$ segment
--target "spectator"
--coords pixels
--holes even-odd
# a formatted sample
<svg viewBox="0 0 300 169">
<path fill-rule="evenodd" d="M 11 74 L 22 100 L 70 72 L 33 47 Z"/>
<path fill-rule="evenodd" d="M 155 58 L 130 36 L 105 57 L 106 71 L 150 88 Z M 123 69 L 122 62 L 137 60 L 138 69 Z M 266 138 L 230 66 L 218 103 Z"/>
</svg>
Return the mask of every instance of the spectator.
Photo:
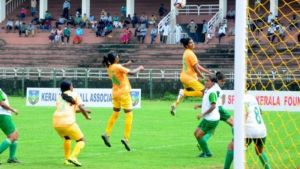
<svg viewBox="0 0 300 169">
<path fill-rule="evenodd" d="M 27 10 L 23 7 L 20 12 L 19 17 L 19 19 L 23 20 L 26 16 L 27 14 Z"/>
<path fill-rule="evenodd" d="M 78 27 L 75 32 L 75 37 L 73 39 L 73 44 L 77 44 L 81 43 L 82 39 L 83 32 L 81 28 L 79 27 Z"/>
<path fill-rule="evenodd" d="M 208 26 L 207 25 L 206 20 L 203 20 L 203 25 L 202 32 L 203 42 L 205 42 L 205 39 L 207 31 Z M 179 41 L 180 41 L 180 40 L 179 39 Z"/>
<path fill-rule="evenodd" d="M 167 11 L 163 4 L 161 4 L 161 5 L 158 12 L 159 12 L 160 17 L 164 17 L 164 16 Z"/>
<path fill-rule="evenodd" d="M 63 35 L 63 30 L 59 27 L 57 31 L 56 29 L 55 42 L 58 43 L 59 43 L 59 41 Z"/>
<path fill-rule="evenodd" d="M 21 26 L 20 27 L 19 31 L 19 35 L 21 38 L 21 34 L 24 33 L 26 37 L 26 33 L 27 27 L 24 22 L 23 22 Z"/>
<path fill-rule="evenodd" d="M 64 0 L 66 1 L 63 3 L 63 17 L 66 19 L 70 18 L 69 17 L 70 3 L 69 4 L 68 0 Z"/>
<path fill-rule="evenodd" d="M 270 24 L 273 22 L 274 18 L 273 14 L 272 13 L 271 11 L 270 14 L 268 16 L 267 23 Z"/>
<path fill-rule="evenodd" d="M 260 0 L 255 0 L 255 4 L 254 11 L 257 11 L 258 14 L 260 11 Z"/>
<path fill-rule="evenodd" d="M 256 23 L 256 27 L 260 27 L 259 24 L 260 23 L 262 23 L 262 27 L 261 25 L 262 28 L 264 26 L 265 18 L 263 14 L 261 12 L 259 15 L 259 18 L 257 19 L 255 23 Z"/>
<path fill-rule="evenodd" d="M 147 29 L 148 27 L 148 19 L 146 15 L 145 16 L 145 12 L 143 12 L 142 16 L 140 18 L 140 22 L 141 24 L 145 24 Z"/>
<path fill-rule="evenodd" d="M 82 28 L 86 26 L 89 22 L 88 18 L 84 12 L 84 16 L 82 17 L 82 21 L 80 27 Z"/>
<path fill-rule="evenodd" d="M 227 23 L 223 23 L 223 27 L 225 28 L 225 31 L 227 31 Z"/>
<path fill-rule="evenodd" d="M 141 27 L 140 33 L 137 37 L 137 38 L 140 43 L 144 43 L 144 39 L 145 39 L 147 33 L 147 29 L 143 23 Z"/>
<path fill-rule="evenodd" d="M 182 27 L 178 24 L 177 24 L 174 31 L 175 35 L 175 40 L 178 45 L 180 42 L 182 30 Z"/>
<path fill-rule="evenodd" d="M 196 23 L 195 24 L 194 20 L 191 20 L 191 23 L 186 27 L 190 29 L 190 36 L 196 44 L 197 42 L 198 44 L 198 38 L 196 32 L 198 27 Z"/>
<path fill-rule="evenodd" d="M 290 31 L 292 31 L 292 27 L 297 27 L 298 29 L 299 26 L 298 19 L 296 15 L 295 16 L 295 13 L 291 19 L 290 26 L 289 27 Z"/>
<path fill-rule="evenodd" d="M 52 29 L 51 22 L 50 20 L 46 20 L 44 23 L 44 25 L 42 27 L 42 32 L 43 32 L 45 28 L 49 30 L 50 33 L 51 27 Z"/>
<path fill-rule="evenodd" d="M 69 20 L 67 22 L 67 27 L 70 23 L 72 26 L 72 28 L 75 27 L 75 21 L 72 15 L 70 15 Z"/>
<path fill-rule="evenodd" d="M 104 32 L 104 27 L 105 29 L 103 21 L 102 23 L 98 23 L 97 27 L 95 28 L 97 29 L 96 32 L 96 37 L 101 37 L 102 36 Z"/>
<path fill-rule="evenodd" d="M 153 12 L 151 16 L 152 17 L 150 17 L 148 22 L 150 25 L 154 25 L 154 27 L 157 21 L 156 17 L 155 16 Z"/>
<path fill-rule="evenodd" d="M 121 18 L 125 18 L 126 16 L 126 8 L 127 7 L 123 6 L 121 8 Z"/>
<path fill-rule="evenodd" d="M 54 28 L 49 32 L 52 33 L 55 35 L 57 34 L 57 30 Z"/>
<path fill-rule="evenodd" d="M 91 33 L 94 33 L 97 28 L 97 24 L 98 22 L 95 20 L 91 22 Z M 100 24 L 104 25 L 104 22 L 99 21 L 99 24 L 102 23 Z M 105 26 L 103 26 L 103 27 L 104 27 Z"/>
<path fill-rule="evenodd" d="M 32 20 L 31 21 L 32 25 L 35 20 L 35 25 L 39 25 L 39 14 L 37 10 L 36 13 L 34 15 Z"/>
<path fill-rule="evenodd" d="M 16 20 L 14 28 L 14 34 L 15 32 L 16 28 L 18 30 L 20 30 L 20 26 L 22 25 L 22 21 L 19 19 L 20 20 Z"/>
<path fill-rule="evenodd" d="M 107 13 L 103 8 L 102 11 L 100 15 L 101 18 L 102 15 L 107 16 Z"/>
<path fill-rule="evenodd" d="M 136 26 L 134 37 L 138 36 L 137 35 L 137 33 L 139 33 L 141 29 L 141 24 L 139 22 L 137 28 Z"/>
<path fill-rule="evenodd" d="M 128 16 L 125 18 L 124 23 L 124 27 L 128 27 L 126 26 L 132 22 L 132 19 L 129 13 Z"/>
<path fill-rule="evenodd" d="M 37 4 L 36 0 L 31 0 L 31 15 L 32 17 L 37 13 L 36 8 L 36 2 Z"/>
<path fill-rule="evenodd" d="M 231 8 L 228 12 L 226 18 L 229 19 L 235 19 L 235 11 Z"/>
<path fill-rule="evenodd" d="M 95 18 L 91 13 L 88 19 L 88 22 L 87 27 L 90 28 L 91 28 L 92 24 L 95 19 Z"/>
<path fill-rule="evenodd" d="M 255 29 L 255 27 L 251 19 L 251 18 L 248 19 L 249 27 L 249 28 L 252 33 Z"/>
<path fill-rule="evenodd" d="M 76 11 L 76 14 L 81 15 L 82 15 L 82 8 L 79 6 Z"/>
<path fill-rule="evenodd" d="M 277 26 L 277 27 L 279 31 L 279 34 L 278 43 L 280 38 L 281 41 L 283 41 L 285 37 L 285 33 L 286 29 L 283 23 L 282 24 Z"/>
<path fill-rule="evenodd" d="M 115 22 L 114 23 L 114 27 L 117 28 L 121 28 L 122 30 L 123 27 L 122 23 L 119 21 Z"/>
<path fill-rule="evenodd" d="M 169 27 L 168 23 L 164 23 L 166 24 L 162 27 L 162 32 L 163 38 L 162 39 L 162 43 L 166 44 L 167 43 L 167 39 L 169 34 L 171 30 L 170 25 Z"/>
<path fill-rule="evenodd" d="M 216 32 L 215 28 L 211 25 L 209 29 L 208 28 L 207 39 L 206 43 L 207 45 L 214 36 L 215 38 L 215 30 Z"/>
<path fill-rule="evenodd" d="M 152 43 L 156 40 L 155 39 L 157 36 L 158 31 L 156 27 L 154 26 L 151 31 L 151 43 L 149 44 L 154 44 Z"/>
<path fill-rule="evenodd" d="M 53 19 L 51 15 L 47 10 L 44 18 L 46 19 L 44 20 L 47 20 L 52 21 Z"/>
<path fill-rule="evenodd" d="M 81 14 L 77 11 L 76 10 L 75 17 L 75 18 L 79 16 L 81 16 Z"/>
<path fill-rule="evenodd" d="M 116 28 L 115 26 L 120 20 L 118 16 L 118 14 L 115 14 L 114 18 L 113 16 L 113 26 Z"/>
<path fill-rule="evenodd" d="M 44 19 L 40 18 L 39 23 L 39 28 L 42 29 L 44 25 L 45 21 Z"/>
<path fill-rule="evenodd" d="M 134 15 L 132 19 L 132 24 L 133 28 L 135 28 L 135 24 L 139 23 L 139 19 L 136 13 L 134 13 Z"/>
<path fill-rule="evenodd" d="M 231 36 L 235 36 L 235 28 L 231 28 L 233 29 L 230 29 L 228 33 L 228 37 Z"/>
<path fill-rule="evenodd" d="M 111 13 L 107 13 L 107 23 L 111 23 L 110 24 L 112 23 L 112 18 L 110 14 Z"/>
<path fill-rule="evenodd" d="M 112 22 L 109 22 L 105 29 L 105 33 L 104 36 L 106 36 L 112 32 L 113 31 L 113 27 L 111 23 Z"/>
<path fill-rule="evenodd" d="M 60 25 L 64 24 L 67 19 L 63 17 L 65 16 L 62 15 L 61 16 L 55 24 L 57 29 L 58 27 L 58 25 Z"/>
<path fill-rule="evenodd" d="M 273 26 L 273 24 L 269 26 L 268 30 L 268 34 L 267 34 L 269 42 L 270 40 L 271 42 L 272 44 L 275 38 L 274 34 L 276 30 L 276 27 Z"/>
<path fill-rule="evenodd" d="M 33 23 L 29 23 L 29 27 L 28 25 L 26 32 L 26 36 L 29 36 L 27 35 L 32 34 L 32 37 L 34 37 L 34 33 L 35 33 L 34 29 L 35 29 L 33 25 L 31 24 Z"/>
<path fill-rule="evenodd" d="M 67 26 L 66 26 L 63 31 L 63 35 L 61 36 L 62 42 L 62 44 L 67 44 L 69 43 L 69 40 L 71 33 Z M 64 38 L 67 38 L 67 42 L 66 43 L 64 42 Z"/>
<path fill-rule="evenodd" d="M 82 23 L 82 17 L 80 15 L 75 18 L 75 22 L 74 26 L 75 28 L 77 24 L 78 25 L 80 26 Z"/>
<path fill-rule="evenodd" d="M 11 30 L 13 29 L 13 24 L 14 24 L 13 20 L 9 19 L 8 20 L 8 21 L 6 25 L 6 33 L 7 33 Z"/>
<path fill-rule="evenodd" d="M 122 37 L 122 41 L 124 44 L 128 44 L 131 36 L 132 36 L 132 34 L 131 30 L 129 30 L 128 26 L 124 32 L 124 35 Z"/>
<path fill-rule="evenodd" d="M 55 36 L 54 33 L 50 33 L 49 40 L 49 44 L 54 43 Z"/>
<path fill-rule="evenodd" d="M 102 20 L 105 26 L 108 24 L 108 17 L 106 15 L 102 15 L 100 19 L 101 22 Z"/>
<path fill-rule="evenodd" d="M 219 44 L 221 42 L 221 38 L 224 36 L 226 36 L 226 30 L 223 26 L 223 24 L 221 24 L 221 25 L 218 32 L 219 36 L 218 34 Z"/>
</svg>

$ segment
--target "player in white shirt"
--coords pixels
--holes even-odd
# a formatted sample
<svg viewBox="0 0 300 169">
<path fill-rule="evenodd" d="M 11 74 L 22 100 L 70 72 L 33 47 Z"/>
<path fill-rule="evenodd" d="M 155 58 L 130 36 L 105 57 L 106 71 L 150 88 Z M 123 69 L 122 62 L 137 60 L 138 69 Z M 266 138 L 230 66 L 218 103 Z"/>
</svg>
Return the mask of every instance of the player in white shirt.
<svg viewBox="0 0 300 169">
<path fill-rule="evenodd" d="M 6 94 L 0 89 L 0 127 L 1 129 L 7 137 L 0 145 L 0 154 L 2 154 L 8 147 L 9 149 L 9 157 L 7 161 L 9 163 L 19 163 L 21 162 L 17 160 L 15 156 L 17 148 L 18 142 L 18 131 L 15 126 L 11 118 L 11 111 L 18 115 L 18 111 L 15 109 L 10 107 L 9 104 Z M 1 165 L 1 161 L 0 163 Z"/>
<path fill-rule="evenodd" d="M 208 138 L 204 137 L 204 135 L 209 134 L 211 134 L 216 128 L 218 124 L 220 119 L 220 115 L 218 111 L 217 102 L 217 95 L 216 91 L 213 87 L 216 81 L 216 77 L 212 75 L 209 75 L 205 77 L 205 85 L 206 89 L 205 89 L 202 101 L 202 105 L 195 104 L 194 108 L 196 109 L 202 107 L 202 109 L 201 113 L 197 117 L 198 120 L 202 118 L 203 116 L 203 119 L 196 129 L 194 133 L 195 136 L 198 142 L 198 143 L 203 151 L 198 157 L 202 157 L 204 158 L 213 156 L 208 146 L 207 141 Z"/>
<path fill-rule="evenodd" d="M 265 169 L 270 169 L 270 168 L 267 156 L 265 152 L 263 152 L 263 149 L 265 145 L 267 134 L 266 127 L 263 120 L 261 116 L 262 112 L 256 99 L 252 96 L 248 94 L 246 94 L 244 100 L 246 108 L 245 119 L 246 143 L 246 147 L 248 147 L 251 143 L 253 141 L 255 145 L 254 146 L 256 153 L 259 157 L 259 158 Z M 224 169 L 229 169 L 231 164 L 233 160 L 233 141 L 231 141 L 228 146 L 228 149 L 224 166 Z"/>
</svg>

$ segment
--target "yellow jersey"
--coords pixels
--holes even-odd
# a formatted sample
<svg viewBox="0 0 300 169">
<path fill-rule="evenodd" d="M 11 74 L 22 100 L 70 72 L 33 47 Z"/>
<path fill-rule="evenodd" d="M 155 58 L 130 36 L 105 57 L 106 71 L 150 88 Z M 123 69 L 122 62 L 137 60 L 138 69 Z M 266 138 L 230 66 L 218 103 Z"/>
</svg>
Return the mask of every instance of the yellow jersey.
<svg viewBox="0 0 300 169">
<path fill-rule="evenodd" d="M 127 77 L 127 75 L 130 70 L 126 68 L 119 64 L 111 64 L 107 69 L 108 74 L 113 84 L 112 91 L 112 96 L 113 98 L 120 97 L 130 92 L 131 88 L 130 82 L 129 81 Z"/>
<path fill-rule="evenodd" d="M 70 91 L 65 91 L 64 93 L 70 96 L 74 99 L 75 103 L 74 105 L 71 105 L 71 103 L 67 102 L 63 99 L 62 99 L 61 95 L 57 97 L 56 104 L 57 108 L 53 115 L 53 127 L 67 127 L 75 123 L 76 119 L 76 107 L 83 104 L 81 97 L 76 93 L 72 92 L 69 90 Z"/>
<path fill-rule="evenodd" d="M 196 81 L 198 80 L 197 75 L 193 67 L 194 65 L 198 64 L 198 60 L 196 56 L 192 50 L 188 49 L 186 49 L 183 55 L 182 64 L 183 62 L 183 67 L 181 72 L 180 79 L 183 82 L 187 82 Z"/>
</svg>

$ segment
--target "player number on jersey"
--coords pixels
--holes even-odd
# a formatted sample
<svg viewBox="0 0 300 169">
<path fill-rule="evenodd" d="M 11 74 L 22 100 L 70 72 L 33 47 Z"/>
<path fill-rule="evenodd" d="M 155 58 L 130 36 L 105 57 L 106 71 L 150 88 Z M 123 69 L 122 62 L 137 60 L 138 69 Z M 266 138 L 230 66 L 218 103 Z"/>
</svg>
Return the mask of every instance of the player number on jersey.
<svg viewBox="0 0 300 169">
<path fill-rule="evenodd" d="M 258 124 L 261 124 L 261 115 L 259 109 L 256 107 L 254 108 L 255 118 Z"/>
</svg>

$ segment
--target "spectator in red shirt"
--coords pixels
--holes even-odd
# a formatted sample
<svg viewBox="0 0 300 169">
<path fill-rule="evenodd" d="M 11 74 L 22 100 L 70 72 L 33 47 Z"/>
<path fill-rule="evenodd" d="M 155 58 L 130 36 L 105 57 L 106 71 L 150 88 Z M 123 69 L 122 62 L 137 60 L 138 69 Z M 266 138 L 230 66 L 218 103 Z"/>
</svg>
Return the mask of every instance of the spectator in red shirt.
<svg viewBox="0 0 300 169">
<path fill-rule="evenodd" d="M 44 23 L 44 25 L 42 27 L 42 33 L 46 27 L 49 31 L 50 33 L 52 26 L 51 25 L 51 21 L 50 20 L 46 20 Z"/>
<path fill-rule="evenodd" d="M 19 13 L 19 17 L 22 21 L 24 19 L 27 13 L 27 10 L 23 7 L 21 10 L 20 15 Z"/>
</svg>

